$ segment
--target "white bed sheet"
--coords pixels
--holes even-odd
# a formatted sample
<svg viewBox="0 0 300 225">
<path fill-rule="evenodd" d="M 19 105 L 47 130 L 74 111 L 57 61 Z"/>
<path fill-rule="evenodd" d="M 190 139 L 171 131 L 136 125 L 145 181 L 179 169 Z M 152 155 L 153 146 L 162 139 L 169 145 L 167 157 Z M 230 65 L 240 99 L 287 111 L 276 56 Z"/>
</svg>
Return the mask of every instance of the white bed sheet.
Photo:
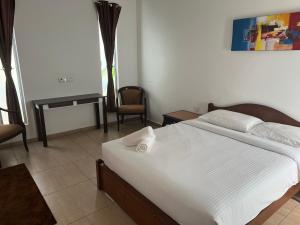
<svg viewBox="0 0 300 225">
<path fill-rule="evenodd" d="M 124 146 L 119 139 L 103 144 L 102 149 L 105 164 L 181 225 L 243 225 L 249 222 L 258 215 L 260 211 L 282 196 L 289 188 L 298 182 L 298 174 L 300 162 L 300 150 L 270 141 L 258 138 L 251 135 L 222 128 L 196 120 L 184 122 L 155 130 L 156 142 L 150 153 L 136 153 L 133 148 Z"/>
</svg>

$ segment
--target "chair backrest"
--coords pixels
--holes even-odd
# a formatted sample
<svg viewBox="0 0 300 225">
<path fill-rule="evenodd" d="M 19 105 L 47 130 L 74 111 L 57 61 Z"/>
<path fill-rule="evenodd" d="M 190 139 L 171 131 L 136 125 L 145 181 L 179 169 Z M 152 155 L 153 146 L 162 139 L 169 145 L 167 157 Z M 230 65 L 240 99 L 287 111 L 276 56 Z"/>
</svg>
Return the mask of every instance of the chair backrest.
<svg viewBox="0 0 300 225">
<path fill-rule="evenodd" d="M 126 105 L 134 105 L 143 104 L 144 91 L 143 88 L 135 86 L 126 86 L 128 87 L 123 87 L 119 89 L 118 93 L 120 94 L 121 98 L 121 104 Z"/>
<path fill-rule="evenodd" d="M 25 127 L 25 125 L 21 117 L 21 114 L 16 112 L 17 111 L 14 111 L 6 109 L 0 107 L 0 114 L 1 112 L 2 111 L 7 112 L 9 114 L 15 114 L 17 117 L 17 121 L 13 124 L 17 124 L 23 127 Z M 2 124 L 0 123 L 0 125 L 4 125 Z"/>
</svg>

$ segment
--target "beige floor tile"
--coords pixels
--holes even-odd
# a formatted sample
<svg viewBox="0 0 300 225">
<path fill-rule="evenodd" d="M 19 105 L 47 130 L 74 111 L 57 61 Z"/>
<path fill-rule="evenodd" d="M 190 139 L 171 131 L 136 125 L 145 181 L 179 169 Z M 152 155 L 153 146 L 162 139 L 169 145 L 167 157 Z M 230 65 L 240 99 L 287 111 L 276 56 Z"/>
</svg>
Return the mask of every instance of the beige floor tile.
<svg viewBox="0 0 300 225">
<path fill-rule="evenodd" d="M 98 131 L 100 130 L 92 130 L 84 132 L 85 134 L 86 135 L 91 138 L 94 142 L 99 144 L 103 143 L 104 140 L 105 142 L 108 138 L 109 135 L 110 137 L 112 132 L 107 133 L 101 132 Z"/>
<path fill-rule="evenodd" d="M 81 219 L 70 224 L 68 225 L 93 225 L 88 219 L 86 216 L 85 218 Z"/>
<path fill-rule="evenodd" d="M 300 206 L 297 206 L 280 224 L 281 225 L 299 225 L 300 223 Z"/>
<path fill-rule="evenodd" d="M 90 156 L 89 155 L 89 154 L 83 150 L 79 148 L 73 148 L 72 150 L 68 150 L 66 153 L 66 157 L 70 159 L 70 160 L 74 162 L 80 160 L 84 159 Z"/>
<path fill-rule="evenodd" d="M 56 162 L 60 165 L 64 165 L 72 162 L 72 160 L 68 157 L 66 157 L 66 151 L 59 149 L 61 148 L 55 147 L 57 148 L 49 147 L 51 148 L 47 149 L 52 156 L 53 157 L 55 158 Z M 71 151 L 70 149 L 69 151 Z"/>
<path fill-rule="evenodd" d="M 1 167 L 4 168 L 5 168 L 18 165 L 19 164 L 17 160 L 13 160 L 9 161 L 5 160 L 2 161 L 1 159 Z"/>
<path fill-rule="evenodd" d="M 89 178 L 93 184 L 97 185 L 97 178 L 95 177 L 93 178 Z"/>
<path fill-rule="evenodd" d="M 300 203 L 292 199 L 291 199 L 283 206 L 271 217 L 263 224 L 266 225 L 278 225 L 282 223 L 287 217 L 296 207 L 300 206 Z M 298 219 L 299 221 L 299 225 L 300 223 L 300 215 Z"/>
<path fill-rule="evenodd" d="M 108 202 L 109 200 L 103 192 L 98 191 L 96 186 L 91 182 L 90 181 L 86 181 L 75 186 L 71 189 L 67 189 L 69 190 L 69 196 L 73 198 L 74 202 L 76 202 L 84 212 L 86 214 L 92 213 L 96 210 L 104 208 L 108 206 Z"/>
<path fill-rule="evenodd" d="M 61 138 L 53 140 L 53 146 L 52 148 L 56 149 L 56 154 L 62 159 L 73 162 L 77 160 L 79 160 L 88 156 L 89 156 L 82 148 L 75 143 L 70 140 L 69 137 L 65 137 L 67 138 Z"/>
<path fill-rule="evenodd" d="M 68 224 L 77 220 L 85 216 L 81 209 L 76 205 L 73 202 L 65 193 L 64 191 L 59 191 L 49 195 L 45 197 L 45 199 L 58 223 L 63 225 Z"/>
<path fill-rule="evenodd" d="M 134 221 L 117 206 L 115 205 L 113 205 L 108 208 L 105 208 L 89 215 L 88 218 L 92 225 L 135 225 Z"/>
<path fill-rule="evenodd" d="M 290 200 L 283 206 L 278 210 L 278 214 L 279 213 L 283 215 L 286 216 L 291 213 L 294 209 L 300 205 L 300 203 L 292 199 Z M 300 225 L 300 221 L 299 224 Z"/>
<path fill-rule="evenodd" d="M 41 143 L 33 142 L 35 143 L 29 143 L 28 146 L 29 148 L 29 152 L 26 152 L 23 145 L 19 145 L 19 146 L 12 147 L 12 149 L 17 160 L 18 160 L 29 157 L 30 155 L 35 154 L 40 154 L 45 153 L 45 149 L 43 148 Z"/>
<path fill-rule="evenodd" d="M 57 167 L 60 165 L 55 156 L 53 156 L 50 152 L 46 152 L 43 154 L 29 154 L 26 158 L 18 159 L 18 163 L 25 163 L 25 164 L 31 173 L 34 173 L 43 171 L 48 170 L 48 169 Z"/>
<path fill-rule="evenodd" d="M 282 222 L 285 219 L 286 215 L 284 215 L 278 212 L 276 212 L 273 216 L 268 219 L 263 225 L 279 225 L 281 221 Z"/>
<path fill-rule="evenodd" d="M 296 207 L 300 205 L 298 202 L 292 199 L 291 199 L 283 206 L 271 217 L 263 224 L 266 225 L 278 225 L 293 211 Z M 300 225 L 300 220 L 299 223 Z"/>
<path fill-rule="evenodd" d="M 84 175 L 90 178 L 95 178 L 96 176 L 96 159 L 94 159 L 89 156 L 86 157 L 76 161 L 74 161 L 74 163 Z"/>
<path fill-rule="evenodd" d="M 0 154 L 1 164 L 3 168 L 9 167 L 12 166 L 19 164 L 18 163 L 15 157 L 12 149 L 0 149 Z"/>
<path fill-rule="evenodd" d="M 60 190 L 64 188 L 84 181 L 87 180 L 87 177 L 83 175 L 79 169 L 74 165 L 74 164 L 70 163 L 63 166 L 61 166 L 45 171 L 33 174 L 33 177 L 39 188 L 42 194 L 44 195 Z"/>
<path fill-rule="evenodd" d="M 60 223 L 64 224 L 68 224 L 76 221 L 96 211 L 108 206 L 108 200 L 104 193 L 99 192 L 96 188 L 96 186 L 89 181 L 88 181 L 75 185 L 49 195 L 45 196 L 45 198 L 55 217 Z"/>
<path fill-rule="evenodd" d="M 11 151 L 12 149 L 14 155 L 16 159 L 16 160 L 28 157 L 30 153 L 31 155 L 32 151 L 28 152 L 25 151 L 24 147 L 20 145 L 21 146 L 17 146 L 11 147 Z M 30 150 L 34 149 L 32 148 L 32 144 L 28 144 L 29 150 Z"/>
<path fill-rule="evenodd" d="M 86 132 L 82 132 L 80 133 L 79 133 L 70 137 L 70 140 L 77 144 L 79 146 L 94 159 L 99 159 L 101 156 L 101 143 L 99 143 L 95 142 L 93 138 L 90 138 L 87 134 L 86 136 Z"/>
</svg>

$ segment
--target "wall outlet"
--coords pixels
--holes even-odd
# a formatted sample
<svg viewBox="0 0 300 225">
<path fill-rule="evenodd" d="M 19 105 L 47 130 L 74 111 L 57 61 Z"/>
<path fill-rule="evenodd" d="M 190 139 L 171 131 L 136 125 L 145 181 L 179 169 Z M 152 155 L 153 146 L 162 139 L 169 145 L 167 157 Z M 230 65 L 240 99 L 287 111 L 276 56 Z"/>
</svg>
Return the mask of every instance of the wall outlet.
<svg viewBox="0 0 300 225">
<path fill-rule="evenodd" d="M 73 82 L 73 77 L 69 76 L 66 76 L 62 77 L 58 77 L 58 82 L 61 83 L 69 83 Z"/>
<path fill-rule="evenodd" d="M 66 77 L 58 77 L 58 82 L 61 83 L 66 83 L 67 81 Z"/>
</svg>

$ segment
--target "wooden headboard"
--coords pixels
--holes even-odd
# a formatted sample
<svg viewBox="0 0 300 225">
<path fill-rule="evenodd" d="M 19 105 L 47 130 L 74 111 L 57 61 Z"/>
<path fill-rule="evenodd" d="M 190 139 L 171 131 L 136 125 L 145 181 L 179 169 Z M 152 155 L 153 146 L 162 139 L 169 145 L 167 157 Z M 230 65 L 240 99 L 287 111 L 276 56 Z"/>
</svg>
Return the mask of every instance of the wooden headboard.
<svg viewBox="0 0 300 225">
<path fill-rule="evenodd" d="M 284 124 L 294 126 L 300 127 L 300 122 L 277 110 L 270 107 L 265 106 L 256 104 L 242 104 L 225 107 L 220 107 L 216 106 L 212 103 L 211 102 L 208 106 L 208 112 L 210 112 L 218 109 L 222 109 L 241 113 L 257 117 L 266 122 L 272 122 Z"/>
</svg>

